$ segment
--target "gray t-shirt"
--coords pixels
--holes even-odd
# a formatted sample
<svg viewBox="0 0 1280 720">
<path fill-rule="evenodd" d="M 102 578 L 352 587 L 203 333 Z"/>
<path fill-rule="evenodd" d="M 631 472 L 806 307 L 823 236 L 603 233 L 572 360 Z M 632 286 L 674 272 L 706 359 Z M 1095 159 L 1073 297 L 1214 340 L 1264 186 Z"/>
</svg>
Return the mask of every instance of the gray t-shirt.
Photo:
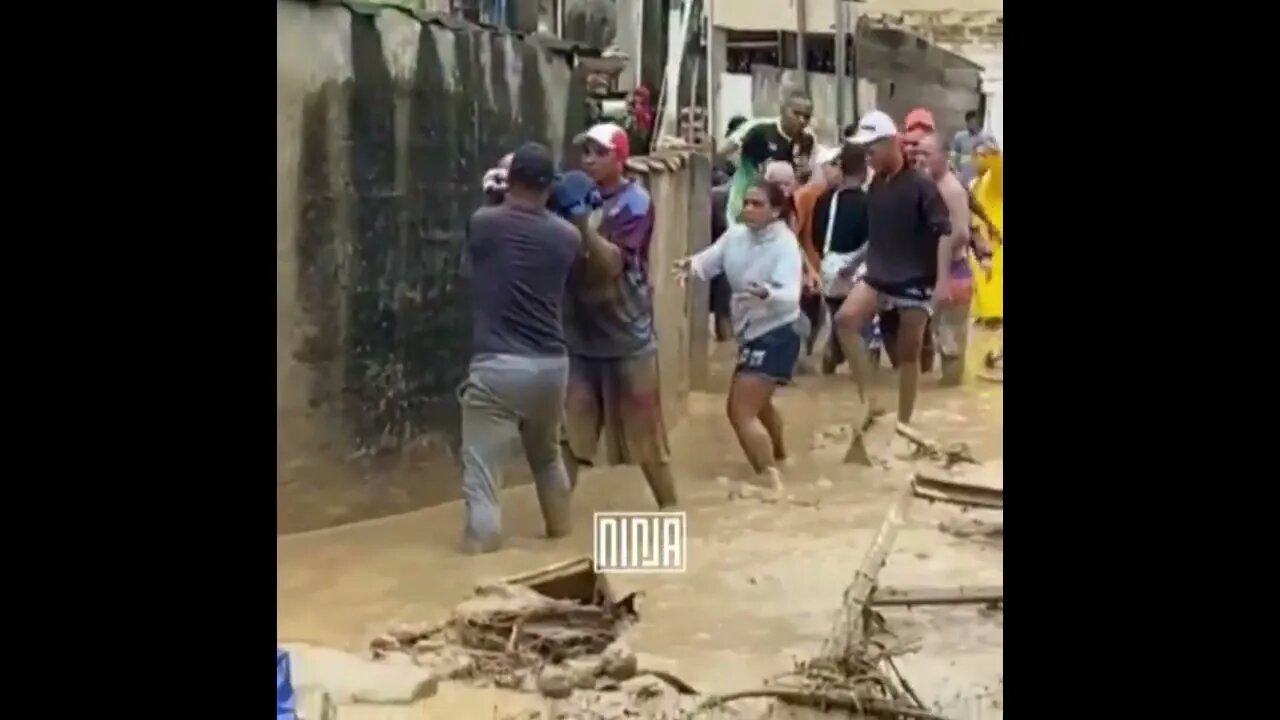
<svg viewBox="0 0 1280 720">
<path fill-rule="evenodd" d="M 980 141 L 990 141 L 990 136 L 982 132 L 972 133 L 966 128 L 957 132 L 953 138 L 951 145 L 951 155 L 960 181 L 966 188 L 974 175 L 972 160 L 973 151 Z"/>
<path fill-rule="evenodd" d="M 570 271 L 580 252 L 580 234 L 570 223 L 545 210 L 534 211 L 515 208 L 505 204 L 479 209 L 469 220 L 465 258 L 469 275 L 473 317 L 473 354 L 507 354 L 527 356 L 561 356 L 567 354 L 562 324 L 562 307 Z"/>
</svg>

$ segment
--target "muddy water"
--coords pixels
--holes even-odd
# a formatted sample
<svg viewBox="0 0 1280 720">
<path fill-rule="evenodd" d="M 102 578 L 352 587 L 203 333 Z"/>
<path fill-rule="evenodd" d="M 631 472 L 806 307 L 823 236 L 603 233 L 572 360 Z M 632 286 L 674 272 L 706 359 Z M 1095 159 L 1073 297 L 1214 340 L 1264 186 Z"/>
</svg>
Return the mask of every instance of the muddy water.
<svg viewBox="0 0 1280 720">
<path fill-rule="evenodd" d="M 745 477 L 748 469 L 723 414 L 723 393 L 694 394 L 689 415 L 672 434 L 673 455 L 688 520 L 688 572 L 682 575 L 619 576 L 610 580 L 618 591 L 645 590 L 633 641 L 644 665 L 675 672 L 703 692 L 742 690 L 816 652 L 832 628 L 840 598 L 890 504 L 905 482 L 906 469 L 864 469 L 841 463 L 847 436 L 840 434 L 850 419 L 861 415 L 847 377 L 805 377 L 779 396 L 793 463 L 786 471 L 787 492 L 800 502 L 780 504 L 728 499 L 730 478 Z M 509 548 L 491 556 L 463 557 L 454 552 L 462 520 L 459 503 L 450 503 L 406 515 L 278 539 L 278 638 L 284 641 L 305 641 L 354 649 L 395 622 L 440 619 L 479 582 L 590 552 L 590 518 L 592 511 L 648 509 L 652 502 L 638 470 L 623 468 L 587 472 L 575 497 L 577 533 L 558 542 L 541 539 L 536 500 L 529 486 L 510 488 L 502 496 Z M 893 627 L 923 637 L 923 649 L 899 663 L 919 693 L 955 719 L 1002 717 L 1002 620 L 969 607 L 886 612 Z M 953 509 L 916 504 L 881 577 L 884 584 L 898 586 L 1001 585 L 1002 553 L 998 545 L 953 537 L 936 529 L 940 522 L 959 514 Z M 987 465 L 982 474 L 1000 485 L 1002 386 L 970 380 L 963 388 L 941 389 L 925 381 L 914 425 L 942 441 L 966 441 Z M 446 686 L 425 705 L 443 717 L 491 717 L 496 703 L 504 710 L 531 702 L 507 693 Z M 897 447 L 888 423 L 870 438 L 872 454 L 891 455 Z M 726 385 L 729 348 L 717 348 L 716 382 Z M 994 340 L 980 334 L 971 345 L 971 354 L 980 357 Z M 892 393 L 888 370 L 881 372 L 885 393 Z"/>
</svg>

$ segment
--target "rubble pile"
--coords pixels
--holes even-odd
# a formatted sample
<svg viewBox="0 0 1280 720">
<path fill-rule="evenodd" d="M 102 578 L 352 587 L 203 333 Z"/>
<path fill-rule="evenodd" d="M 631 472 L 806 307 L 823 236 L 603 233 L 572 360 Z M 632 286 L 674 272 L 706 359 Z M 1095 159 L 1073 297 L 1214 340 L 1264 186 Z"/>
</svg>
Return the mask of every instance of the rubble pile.
<svg viewBox="0 0 1280 720">
<path fill-rule="evenodd" d="M 635 657 L 619 639 L 633 614 L 630 603 L 597 605 L 552 598 L 523 585 L 500 583 L 477 588 L 474 596 L 457 605 L 446 623 L 432 627 L 399 626 L 370 643 L 375 658 L 391 662 L 409 662 L 438 670 L 437 677 L 536 692 L 538 671 L 542 666 L 575 663 L 576 685 L 594 684 L 597 677 L 624 675 L 627 664 L 635 674 Z"/>
</svg>

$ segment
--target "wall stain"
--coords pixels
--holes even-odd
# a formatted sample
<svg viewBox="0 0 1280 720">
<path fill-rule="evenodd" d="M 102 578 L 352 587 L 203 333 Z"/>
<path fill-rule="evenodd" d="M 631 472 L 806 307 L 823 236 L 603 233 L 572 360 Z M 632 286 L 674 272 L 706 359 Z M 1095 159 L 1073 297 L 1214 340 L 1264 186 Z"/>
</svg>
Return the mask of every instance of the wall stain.
<svg viewBox="0 0 1280 720">
<path fill-rule="evenodd" d="M 469 361 L 471 322 L 466 280 L 459 274 L 468 218 L 482 204 L 482 172 L 522 141 L 535 140 L 560 149 L 580 126 L 581 108 L 550 106 L 545 85 L 569 76 L 575 51 L 560 41 L 529 38 L 457 22 L 421 21 L 412 72 L 391 72 L 374 12 L 350 12 L 336 20 L 332 8 L 289 17 L 290 23 L 307 18 L 316 52 L 289 57 L 290 69 L 277 80 L 294 83 L 281 112 L 301 119 L 295 147 L 297 167 L 296 194 L 288 256 L 279 258 L 298 279 L 294 307 L 277 312 L 296 326 L 284 329 L 285 357 L 302 367 L 303 388 L 277 410 L 284 423 L 278 467 L 278 523 L 287 532 L 406 510 L 457 496 L 455 456 L 460 424 L 455 392 Z M 300 89 L 326 63 L 351 70 Z M 569 105 L 580 101 L 582 89 L 571 89 Z"/>
</svg>

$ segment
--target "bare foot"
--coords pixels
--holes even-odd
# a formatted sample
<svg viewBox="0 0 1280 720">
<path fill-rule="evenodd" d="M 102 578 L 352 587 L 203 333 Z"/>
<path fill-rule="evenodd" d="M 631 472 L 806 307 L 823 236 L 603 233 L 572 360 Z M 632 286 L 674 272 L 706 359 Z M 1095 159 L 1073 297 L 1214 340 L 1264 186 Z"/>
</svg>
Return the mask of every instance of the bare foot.
<svg viewBox="0 0 1280 720">
<path fill-rule="evenodd" d="M 756 477 L 756 484 L 771 491 L 781 493 L 784 488 L 780 471 L 776 466 L 767 468 Z"/>
</svg>

